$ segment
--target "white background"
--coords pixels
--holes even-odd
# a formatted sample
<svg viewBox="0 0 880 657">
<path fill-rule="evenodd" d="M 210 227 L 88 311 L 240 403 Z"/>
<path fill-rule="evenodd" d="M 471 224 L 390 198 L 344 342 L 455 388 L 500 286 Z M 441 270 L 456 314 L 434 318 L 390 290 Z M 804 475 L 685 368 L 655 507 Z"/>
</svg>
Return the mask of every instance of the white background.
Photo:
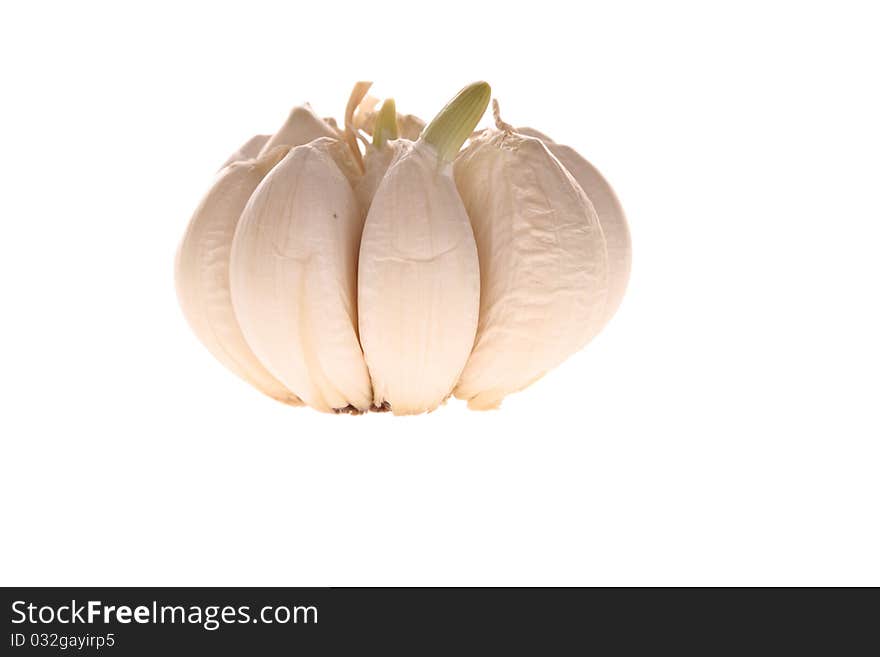
<svg viewBox="0 0 880 657">
<path fill-rule="evenodd" d="M 113 585 L 880 584 L 878 375 L 880 211 L 880 125 L 878 21 L 866 3 L 526 3 L 444 2 L 317 3 L 6 3 L 0 11 L 2 238 L 0 583 Z M 331 417 L 274 404 L 226 372 L 192 336 L 176 304 L 172 272 L 176 241 L 219 164 L 250 134 L 274 131 L 292 105 L 308 100 L 322 114 L 341 117 L 351 84 L 373 78 L 377 95 L 394 94 L 400 110 L 429 117 L 466 82 L 488 79 L 509 123 L 531 125 L 576 148 L 604 172 L 621 196 L 634 236 L 632 284 L 617 317 L 587 349 L 494 413 L 471 413 L 456 401 L 428 417 Z"/>
</svg>

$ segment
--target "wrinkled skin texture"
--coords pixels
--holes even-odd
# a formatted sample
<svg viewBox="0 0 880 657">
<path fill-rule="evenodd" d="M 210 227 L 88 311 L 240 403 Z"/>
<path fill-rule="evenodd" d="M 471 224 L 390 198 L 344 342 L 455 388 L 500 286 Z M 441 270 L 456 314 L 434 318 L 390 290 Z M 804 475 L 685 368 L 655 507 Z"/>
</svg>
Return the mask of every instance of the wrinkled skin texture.
<svg viewBox="0 0 880 657">
<path fill-rule="evenodd" d="M 631 239 L 628 224 L 620 202 L 610 185 L 598 170 L 572 148 L 555 142 L 547 136 L 531 128 L 518 128 L 516 132 L 541 139 L 550 152 L 558 159 L 579 184 L 595 207 L 605 239 L 608 255 L 609 277 L 609 289 L 604 324 L 608 322 L 620 306 L 629 281 L 631 266 Z"/>
<path fill-rule="evenodd" d="M 452 177 L 451 165 L 440 163 L 433 148 L 425 143 L 399 140 L 399 150 L 376 192 L 367 217 L 360 249 L 358 299 L 361 340 L 373 384 L 375 405 L 389 403 L 394 414 L 413 414 L 432 411 L 449 396 L 472 348 L 478 319 L 480 279 L 476 248 L 470 223 Z"/>
<path fill-rule="evenodd" d="M 474 348 L 455 390 L 455 396 L 467 400 L 472 409 L 496 408 L 506 395 L 524 388 L 584 346 L 599 329 L 604 319 L 608 286 L 608 268 L 605 241 L 595 210 L 579 185 L 539 139 L 491 129 L 475 139 L 455 161 L 455 178 L 472 223 L 479 252 L 481 275 L 480 323 Z"/>
</svg>

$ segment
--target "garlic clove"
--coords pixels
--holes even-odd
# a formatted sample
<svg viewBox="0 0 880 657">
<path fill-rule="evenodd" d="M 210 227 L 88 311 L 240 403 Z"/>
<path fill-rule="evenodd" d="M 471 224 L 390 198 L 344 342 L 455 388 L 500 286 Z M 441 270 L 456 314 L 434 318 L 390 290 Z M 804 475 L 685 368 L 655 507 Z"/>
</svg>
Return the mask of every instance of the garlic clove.
<svg viewBox="0 0 880 657">
<path fill-rule="evenodd" d="M 517 128 L 517 132 L 539 138 L 556 158 L 560 161 L 579 184 L 592 203 L 596 211 L 605 237 L 608 256 L 609 278 L 609 288 L 604 323 L 608 322 L 618 309 L 627 287 L 630 277 L 632 253 L 630 232 L 624 211 L 617 196 L 608 182 L 595 167 L 572 148 L 555 142 L 545 135 L 531 128 Z"/>
<path fill-rule="evenodd" d="M 233 304 L 249 346 L 274 375 L 312 407 L 324 412 L 368 410 L 372 402 L 372 389 L 357 334 L 357 260 L 363 217 L 350 183 L 334 158 L 334 150 L 348 147 L 338 140 L 320 139 L 291 150 L 254 193 L 242 215 L 233 244 L 230 270 Z"/>
<path fill-rule="evenodd" d="M 255 135 L 236 150 L 224 163 L 220 168 L 220 170 L 232 163 L 252 159 L 257 157 L 265 144 L 270 139 L 271 135 Z"/>
<path fill-rule="evenodd" d="M 451 161 L 485 110 L 490 92 L 487 83 L 476 83 L 465 88 L 438 115 L 416 143 L 402 139 L 395 141 L 397 150 L 373 198 L 365 224 L 359 258 L 358 295 L 360 337 L 373 385 L 375 406 L 389 405 L 395 415 L 416 414 L 433 410 L 448 398 L 473 346 L 479 311 L 480 278 L 476 247 L 470 223 L 452 177 Z"/>
<path fill-rule="evenodd" d="M 263 146 L 260 152 L 261 156 L 278 146 L 283 145 L 295 147 L 322 137 L 339 138 L 339 132 L 316 114 L 309 105 L 294 107 L 290 112 L 285 122 L 281 127 Z"/>
<path fill-rule="evenodd" d="M 490 129 L 477 136 L 455 161 L 455 179 L 472 223 L 479 254 L 481 277 L 480 321 L 474 348 L 455 390 L 455 396 L 467 400 L 470 408 L 479 410 L 497 407 L 507 394 L 521 390 L 585 345 L 601 326 L 604 317 L 608 282 L 608 268 L 605 242 L 596 212 L 580 186 L 540 140 L 517 133 L 499 121 L 499 129 Z"/>
<path fill-rule="evenodd" d="M 229 260 L 234 233 L 243 210 L 254 190 L 266 175 L 286 154 L 288 149 L 281 147 L 258 159 L 231 163 L 220 172 L 213 186 L 199 204 L 188 226 L 176 256 L 175 275 L 178 298 L 185 316 L 197 337 L 222 364 L 268 396 L 291 405 L 302 405 L 301 401 L 265 369 L 249 347 L 242 333 L 232 305 L 229 282 Z"/>
<path fill-rule="evenodd" d="M 373 383 L 376 406 L 388 402 L 394 414 L 414 414 L 433 410 L 448 397 L 473 345 L 479 307 L 479 268 L 474 240 L 462 202 L 456 191 L 449 164 L 439 166 L 436 153 L 429 144 L 399 141 L 400 147 L 372 201 L 364 230 L 359 259 L 358 303 L 361 341 Z"/>
</svg>

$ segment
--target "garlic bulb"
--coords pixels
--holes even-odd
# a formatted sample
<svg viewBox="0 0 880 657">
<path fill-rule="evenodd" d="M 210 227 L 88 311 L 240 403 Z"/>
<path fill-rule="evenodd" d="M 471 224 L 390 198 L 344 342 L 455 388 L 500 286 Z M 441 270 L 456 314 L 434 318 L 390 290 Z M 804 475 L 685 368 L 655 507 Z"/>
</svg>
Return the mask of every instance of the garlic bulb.
<svg viewBox="0 0 880 657">
<path fill-rule="evenodd" d="M 177 252 L 175 274 L 178 298 L 185 316 L 196 335 L 215 357 L 230 370 L 270 397 L 294 405 L 303 403 L 266 370 L 254 354 L 242 334 L 232 306 L 229 283 L 229 257 L 234 233 L 242 212 L 251 195 L 263 178 L 287 154 L 287 148 L 279 147 L 259 159 L 232 163 L 221 171 L 215 183 L 196 209 Z"/>
<path fill-rule="evenodd" d="M 403 140 L 372 200 L 363 233 L 359 258 L 358 295 L 360 337 L 373 385 L 375 405 L 390 404 L 393 414 L 412 414 L 435 410 L 450 394 L 473 346 L 479 310 L 480 281 L 476 247 L 470 222 L 452 176 L 451 161 L 484 112 L 491 92 L 487 83 L 477 83 L 467 87 L 444 108 L 416 142 Z"/>
<path fill-rule="evenodd" d="M 233 304 L 247 342 L 273 375 L 313 408 L 326 412 L 368 410 L 372 402 L 371 384 L 357 336 L 357 257 L 364 217 L 343 168 L 350 170 L 354 165 L 346 145 L 334 139 L 322 138 L 292 149 L 257 188 L 242 215 L 233 244 L 230 269 Z"/>
<path fill-rule="evenodd" d="M 583 189 L 595 208 L 605 238 L 608 257 L 609 279 L 608 297 L 603 325 L 609 321 L 619 307 L 627 287 L 631 268 L 631 237 L 626 217 L 617 196 L 607 181 L 597 169 L 572 148 L 555 142 L 545 135 L 531 128 L 517 128 L 517 132 L 540 139 L 551 153 L 558 159 Z"/>
<path fill-rule="evenodd" d="M 294 108 L 276 134 L 254 136 L 231 155 L 192 218 L 177 255 L 176 280 L 181 306 L 196 335 L 223 364 L 266 394 L 294 406 L 304 404 L 326 413 L 390 410 L 397 416 L 430 412 L 453 396 L 466 400 L 470 409 L 496 408 L 507 395 L 525 388 L 589 342 L 615 313 L 628 283 L 631 255 L 629 228 L 617 197 L 600 173 L 574 150 L 531 128 L 516 129 L 502 121 L 495 102 L 495 127 L 474 131 L 489 102 L 490 88 L 484 81 L 467 86 L 426 126 L 418 117 L 398 113 L 393 98 L 380 102 L 369 94 L 371 82 L 357 82 L 350 92 L 341 129 L 333 118 L 321 118 L 307 105 Z"/>
<path fill-rule="evenodd" d="M 480 323 L 473 351 L 455 389 L 455 396 L 467 400 L 471 409 L 495 408 L 507 394 L 521 390 L 585 345 L 604 321 L 608 288 L 608 268 L 605 241 L 595 210 L 581 187 L 539 139 L 520 134 L 498 119 L 498 129 L 489 129 L 474 139 L 455 161 L 455 179 L 473 225 L 480 260 L 481 276 Z"/>
</svg>

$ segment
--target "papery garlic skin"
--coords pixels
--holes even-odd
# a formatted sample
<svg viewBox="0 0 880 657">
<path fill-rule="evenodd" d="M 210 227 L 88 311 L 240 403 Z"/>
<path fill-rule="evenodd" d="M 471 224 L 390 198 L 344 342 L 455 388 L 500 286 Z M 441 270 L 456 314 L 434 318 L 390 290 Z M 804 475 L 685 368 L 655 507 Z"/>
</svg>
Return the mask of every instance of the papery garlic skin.
<svg viewBox="0 0 880 657">
<path fill-rule="evenodd" d="M 220 168 L 221 169 L 232 163 L 252 159 L 258 157 L 263 147 L 271 137 L 271 135 L 255 135 L 243 144 L 231 155 L 227 159 Z"/>
<path fill-rule="evenodd" d="M 434 148 L 426 142 L 393 141 L 396 154 L 373 198 L 365 225 L 360 249 L 358 295 L 360 337 L 372 381 L 376 406 L 388 403 L 395 415 L 415 414 L 434 410 L 448 397 L 465 364 L 473 344 L 479 313 L 480 280 L 476 246 L 470 223 L 453 179 L 451 165 L 440 161 Z"/>
<path fill-rule="evenodd" d="M 541 139 L 550 152 L 558 159 L 579 184 L 590 200 L 596 210 L 605 239 L 608 257 L 609 285 L 604 324 L 608 322 L 618 309 L 625 293 L 630 277 L 632 256 L 631 237 L 625 214 L 617 196 L 608 182 L 596 168 L 572 148 L 555 142 L 547 136 L 531 128 L 517 128 L 516 132 Z"/>
<path fill-rule="evenodd" d="M 400 137 L 412 141 L 416 141 L 426 126 L 425 121 L 412 114 L 397 114 L 397 118 Z M 355 126 L 368 135 L 373 135 L 373 130 L 378 112 L 370 110 L 356 117 Z"/>
<path fill-rule="evenodd" d="M 426 126 L 425 121 L 412 114 L 398 114 L 397 117 L 400 135 L 402 138 L 414 141 L 418 139 Z"/>
<path fill-rule="evenodd" d="M 248 343 L 273 375 L 315 409 L 326 412 L 345 410 L 366 411 L 373 401 L 371 383 L 357 335 L 357 265 L 363 216 L 349 181 L 333 157 L 348 146 L 337 140 L 320 139 L 293 149 L 256 190 L 243 213 L 234 239 L 230 270 L 233 304 Z"/>
<path fill-rule="evenodd" d="M 352 124 L 353 128 L 372 136 L 380 112 L 377 108 L 379 104 L 379 99 L 367 94 L 362 97 L 354 112 Z M 413 114 L 403 114 L 397 113 L 396 115 L 399 137 L 412 141 L 417 141 L 426 125 L 425 121 Z"/>
<path fill-rule="evenodd" d="M 290 112 L 285 122 L 281 127 L 263 146 L 259 153 L 263 154 L 280 145 L 297 146 L 304 144 L 321 137 L 340 138 L 339 129 L 334 128 L 316 114 L 310 106 L 307 104 L 302 106 L 296 106 Z"/>
<path fill-rule="evenodd" d="M 608 288 L 608 267 L 605 241 L 596 211 L 579 185 L 539 139 L 491 128 L 474 139 L 455 161 L 455 179 L 472 224 L 479 253 L 481 276 L 480 322 L 474 348 L 454 392 L 457 398 L 466 399 L 470 408 L 479 410 L 497 407 L 507 394 L 523 389 L 585 345 L 599 329 L 604 321 Z"/>
<path fill-rule="evenodd" d="M 372 143 L 367 145 L 364 157 L 364 174 L 355 185 L 356 194 L 365 214 L 369 209 L 373 198 L 391 163 L 398 155 L 406 142 L 399 141 L 399 131 L 395 104 L 393 99 L 387 99 L 383 105 L 381 111 L 376 114 L 376 119 L 373 123 L 374 130 Z"/>
<path fill-rule="evenodd" d="M 175 280 L 179 302 L 187 320 L 197 337 L 219 361 L 236 374 L 270 397 L 291 405 L 302 405 L 301 401 L 270 373 L 252 352 L 243 335 L 233 309 L 229 283 L 229 257 L 234 234 L 242 212 L 252 194 L 264 177 L 287 154 L 287 148 L 281 147 L 258 159 L 232 163 L 221 171 L 212 187 L 196 209 L 177 252 L 175 267 Z"/>
</svg>

